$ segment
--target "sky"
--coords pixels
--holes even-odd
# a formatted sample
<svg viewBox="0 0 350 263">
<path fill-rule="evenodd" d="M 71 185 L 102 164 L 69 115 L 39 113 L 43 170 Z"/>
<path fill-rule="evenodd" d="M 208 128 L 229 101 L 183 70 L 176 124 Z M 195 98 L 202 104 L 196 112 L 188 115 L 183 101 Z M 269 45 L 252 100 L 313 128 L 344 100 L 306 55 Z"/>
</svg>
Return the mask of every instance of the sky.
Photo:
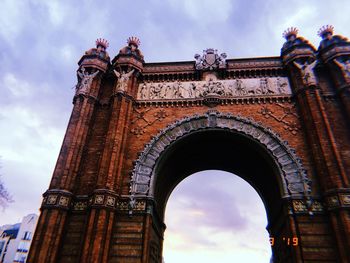
<svg viewBox="0 0 350 263">
<path fill-rule="evenodd" d="M 118 53 L 119 49 L 126 45 L 126 39 L 130 36 L 138 36 L 141 41 L 141 49 L 147 62 L 194 60 L 193 55 L 211 47 L 228 54 L 228 58 L 279 56 L 281 47 L 284 42 L 282 32 L 293 25 L 299 29 L 299 33 L 317 47 L 320 41 L 316 31 L 325 24 L 333 24 L 336 33 L 350 38 L 350 2 L 346 0 L 329 1 L 315 0 L 262 1 L 258 0 L 247 1 L 243 0 L 149 0 L 120 1 L 16 0 L 2 0 L 0 12 L 0 133 L 1 179 L 12 194 L 14 201 L 4 210 L 0 210 L 0 225 L 19 222 L 24 215 L 38 211 L 43 193 L 48 187 L 72 108 L 72 100 L 77 79 L 76 74 L 77 62 L 87 49 L 94 47 L 96 38 L 106 38 L 110 44 L 108 51 L 112 59 Z M 197 200 L 186 185 L 191 182 L 184 181 L 179 187 L 174 193 L 185 199 Z M 203 222 L 203 230 L 197 237 L 204 236 L 211 228 L 205 228 L 210 222 Z M 174 245 L 172 252 L 186 253 L 183 247 Z M 177 217 L 184 216 L 181 209 L 170 222 L 177 222 Z M 237 219 L 233 213 L 232 220 L 248 220 L 244 213 Z M 236 198 L 231 196 L 232 206 L 240 207 Z M 170 199 L 175 211 L 182 205 Z M 247 203 L 257 196 L 253 194 L 246 197 Z M 260 221 L 259 230 L 267 225 Z M 244 244 L 235 244 L 236 248 L 242 248 Z M 232 183 L 233 190 L 237 188 L 236 183 Z M 168 224 L 169 234 L 173 227 Z M 216 191 L 222 193 L 219 186 Z M 177 234 L 182 235 L 180 229 Z M 166 258 L 167 263 L 172 261 Z"/>
</svg>

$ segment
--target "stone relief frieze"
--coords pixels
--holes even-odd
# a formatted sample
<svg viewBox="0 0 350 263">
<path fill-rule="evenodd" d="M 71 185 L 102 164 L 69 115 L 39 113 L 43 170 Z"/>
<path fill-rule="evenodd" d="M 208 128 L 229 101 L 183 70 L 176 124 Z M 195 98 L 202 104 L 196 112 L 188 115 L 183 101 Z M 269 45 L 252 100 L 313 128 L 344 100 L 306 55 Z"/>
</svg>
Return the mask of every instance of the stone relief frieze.
<svg viewBox="0 0 350 263">
<path fill-rule="evenodd" d="M 148 83 L 146 82 L 139 84 L 137 99 L 142 100 L 156 100 L 179 99 L 197 99 L 204 98 L 209 96 L 230 97 L 258 96 L 281 95 L 291 95 L 291 90 L 287 77 L 270 77 L 268 78 L 232 79 L 228 80 L 216 80 L 210 79 L 207 81 L 193 81 L 183 82 L 179 81 L 171 82 L 152 82 Z"/>
</svg>

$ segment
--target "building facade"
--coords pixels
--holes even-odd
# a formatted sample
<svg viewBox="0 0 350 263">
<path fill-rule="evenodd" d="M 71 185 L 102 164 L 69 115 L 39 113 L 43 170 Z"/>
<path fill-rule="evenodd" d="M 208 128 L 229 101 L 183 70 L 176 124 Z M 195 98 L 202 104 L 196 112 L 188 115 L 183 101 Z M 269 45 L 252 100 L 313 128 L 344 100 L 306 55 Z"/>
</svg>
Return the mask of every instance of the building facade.
<svg viewBox="0 0 350 263">
<path fill-rule="evenodd" d="M 111 61 L 107 52 L 108 42 L 102 39 L 96 40 L 96 47 L 87 51 L 79 61 L 78 82 L 73 102 L 73 110 L 49 189 L 44 194 L 40 217 L 28 262 L 161 262 L 164 230 L 164 212 L 167 200 L 175 186 L 188 176 L 198 171 L 212 169 L 232 172 L 246 180 L 257 190 L 265 204 L 274 262 L 350 262 L 350 188 L 349 184 L 350 162 L 350 43 L 346 38 L 334 34 L 332 25 L 320 28 L 321 42 L 317 50 L 302 37 L 298 36 L 296 28 L 290 28 L 283 33 L 286 40 L 278 57 L 227 59 L 226 54 L 210 48 L 195 56 L 195 61 L 154 63 L 146 63 L 139 47 L 141 42 L 135 37 L 128 38 L 128 43 Z"/>
<path fill-rule="evenodd" d="M 21 223 L 16 224 L 12 225 L 5 225 L 0 228 L 0 263 L 11 263 L 16 262 L 21 263 L 25 263 L 27 259 L 33 236 L 38 219 L 38 216 L 35 214 L 29 214 L 23 218 Z"/>
</svg>

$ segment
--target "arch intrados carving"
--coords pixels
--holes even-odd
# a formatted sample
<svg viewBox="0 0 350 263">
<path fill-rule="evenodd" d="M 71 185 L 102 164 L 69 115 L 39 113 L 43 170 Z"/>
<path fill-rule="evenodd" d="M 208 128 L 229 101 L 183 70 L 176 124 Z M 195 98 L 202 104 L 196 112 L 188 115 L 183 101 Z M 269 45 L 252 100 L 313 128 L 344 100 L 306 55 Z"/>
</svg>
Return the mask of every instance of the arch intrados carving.
<svg viewBox="0 0 350 263">
<path fill-rule="evenodd" d="M 311 191 L 311 182 L 308 178 L 305 170 L 302 165 L 301 161 L 296 155 L 294 150 L 289 146 L 287 142 L 282 140 L 279 135 L 259 123 L 247 118 L 227 113 L 222 113 L 215 111 L 210 111 L 202 115 L 194 115 L 190 117 L 186 117 L 169 125 L 157 135 L 147 144 L 135 163 L 130 188 L 130 192 L 131 198 L 136 197 L 145 197 L 154 198 L 154 191 L 156 176 L 155 171 L 156 165 L 164 151 L 173 143 L 192 132 L 207 129 L 225 129 L 242 134 L 256 141 L 262 145 L 271 156 L 276 163 L 280 171 L 280 177 L 282 188 L 281 197 L 309 198 Z"/>
</svg>

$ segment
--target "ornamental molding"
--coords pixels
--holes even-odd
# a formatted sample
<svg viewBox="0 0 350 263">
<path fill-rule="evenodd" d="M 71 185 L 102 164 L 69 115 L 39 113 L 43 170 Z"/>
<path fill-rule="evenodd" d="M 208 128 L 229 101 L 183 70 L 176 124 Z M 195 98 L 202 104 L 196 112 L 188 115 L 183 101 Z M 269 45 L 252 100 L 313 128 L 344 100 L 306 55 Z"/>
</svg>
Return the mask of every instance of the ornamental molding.
<svg viewBox="0 0 350 263">
<path fill-rule="evenodd" d="M 270 57 L 272 58 L 267 58 L 251 60 L 243 59 L 226 59 L 226 67 L 229 71 L 231 69 L 237 70 L 254 69 L 254 70 L 265 69 L 282 69 L 283 65 L 280 57 Z M 144 64 L 143 74 L 158 74 L 171 73 L 190 72 L 194 72 L 195 68 L 196 61 L 185 61 L 187 62 L 165 63 L 149 63 Z"/>
<path fill-rule="evenodd" d="M 276 59 L 267 60 L 257 61 L 232 61 L 228 60 L 227 63 L 228 70 L 229 69 L 243 69 L 241 70 L 248 69 L 256 69 L 275 68 L 282 68 L 283 66 L 282 61 L 278 58 Z"/>
<path fill-rule="evenodd" d="M 164 65 L 157 64 L 153 65 L 146 64 L 144 67 L 143 73 L 145 74 L 150 73 L 158 73 L 163 72 L 161 73 L 168 72 L 189 71 L 194 71 L 193 62 L 189 62 L 191 63 L 182 63 L 179 65 L 174 65 L 170 64 Z"/>
<path fill-rule="evenodd" d="M 143 111 L 135 109 L 134 107 L 135 117 L 131 120 L 131 124 L 134 125 L 130 132 L 138 137 L 145 133 L 148 127 L 153 125 L 153 124 L 157 122 L 161 122 L 166 118 L 168 117 L 168 113 L 163 109 L 161 109 L 157 111 L 152 114 L 147 114 L 147 113 L 152 110 L 149 108 Z"/>
<path fill-rule="evenodd" d="M 283 191 L 282 196 L 287 197 L 303 197 L 309 200 L 311 192 L 311 181 L 308 177 L 300 159 L 296 156 L 295 152 L 288 144 L 288 142 L 282 140 L 279 135 L 274 132 L 270 129 L 265 127 L 261 124 L 250 119 L 225 113 L 221 113 L 212 110 L 203 115 L 196 115 L 184 118 L 175 122 L 168 126 L 157 135 L 147 144 L 135 163 L 130 184 L 130 195 L 132 200 L 135 197 L 147 197 L 154 198 L 154 190 L 156 178 L 155 169 L 158 160 L 162 153 L 175 141 L 193 132 L 200 130 L 214 130 L 223 129 L 241 133 L 256 141 L 260 142 L 274 159 L 279 168 Z"/>
<path fill-rule="evenodd" d="M 300 129 L 301 128 L 299 123 L 297 114 L 295 112 L 295 106 L 294 104 L 286 106 L 280 103 L 276 103 L 273 105 L 277 105 L 281 110 L 282 108 L 282 113 L 277 113 L 275 108 L 269 108 L 271 107 L 265 105 L 260 109 L 259 113 L 261 114 L 267 119 L 271 118 L 282 124 L 284 129 L 288 131 L 294 135 L 296 135 Z"/>
<path fill-rule="evenodd" d="M 292 93 L 289 82 L 287 77 L 270 77 L 268 78 L 254 78 L 240 79 L 218 80 L 211 78 L 205 81 L 191 81 L 183 82 L 179 81 L 171 82 L 144 82 L 139 84 L 138 89 L 137 99 L 144 101 L 152 100 L 197 99 L 201 99 L 210 96 L 218 96 L 222 98 L 232 98 L 239 97 L 260 96 L 283 95 L 291 95 Z"/>
<path fill-rule="evenodd" d="M 324 205 L 318 200 L 313 200 L 313 201 L 310 207 L 308 207 L 308 205 L 305 200 L 298 199 L 300 200 L 292 200 L 292 202 L 293 212 L 297 214 L 310 214 L 311 211 L 312 215 L 314 213 L 324 213 L 325 209 L 324 210 Z"/>
<path fill-rule="evenodd" d="M 53 189 L 46 191 L 43 195 L 42 207 L 47 208 L 56 208 L 68 210 L 71 207 L 73 194 L 71 192 L 64 190 L 56 189 Z"/>
</svg>

